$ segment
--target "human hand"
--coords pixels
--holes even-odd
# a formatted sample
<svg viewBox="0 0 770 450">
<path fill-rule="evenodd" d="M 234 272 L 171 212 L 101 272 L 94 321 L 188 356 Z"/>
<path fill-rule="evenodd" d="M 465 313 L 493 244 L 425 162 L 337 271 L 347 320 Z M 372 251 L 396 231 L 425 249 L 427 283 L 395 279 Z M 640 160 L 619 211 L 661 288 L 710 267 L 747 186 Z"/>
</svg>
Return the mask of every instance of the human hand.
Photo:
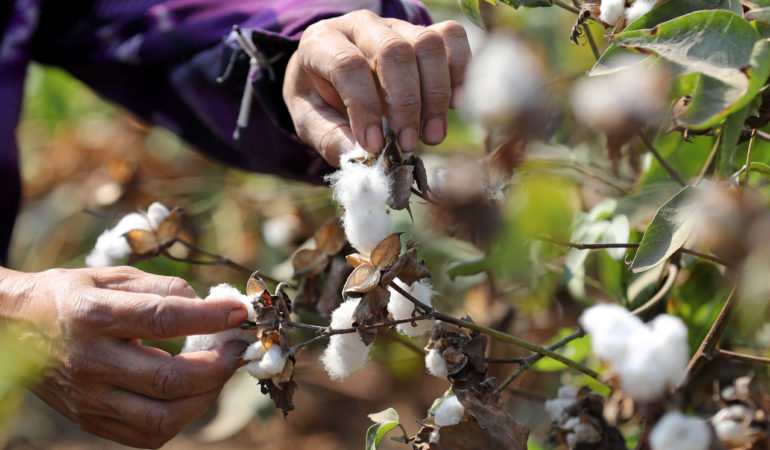
<svg viewBox="0 0 770 450">
<path fill-rule="evenodd" d="M 33 322 L 40 331 L 52 358 L 50 368 L 42 374 L 42 382 L 31 388 L 37 395 L 86 431 L 130 446 L 158 448 L 176 435 L 188 423 L 202 415 L 215 400 L 222 386 L 238 366 L 245 343 L 231 342 L 219 351 L 204 351 L 173 356 L 159 349 L 142 346 L 141 338 L 163 339 L 193 334 L 214 333 L 238 325 L 247 315 L 244 305 L 236 300 L 200 300 L 186 282 L 178 278 L 152 275 L 130 267 L 67 270 L 57 269 L 35 274 L 23 274 L 26 278 L 15 284 L 28 286 L 26 298 L 17 316 Z"/>
<path fill-rule="evenodd" d="M 427 27 L 411 24 L 402 20 L 382 18 L 367 10 L 360 10 L 340 17 L 317 22 L 305 30 L 296 51 L 288 63 L 283 89 L 283 97 L 291 114 L 299 137 L 318 150 L 331 165 L 339 166 L 339 155 L 353 148 L 356 140 L 368 151 L 379 151 L 383 146 L 382 116 L 387 115 L 389 129 L 397 134 L 399 144 L 404 151 L 412 151 L 420 139 L 427 144 L 436 145 L 446 137 L 448 108 L 456 103 L 471 54 L 465 31 L 458 22 L 448 21 Z"/>
</svg>

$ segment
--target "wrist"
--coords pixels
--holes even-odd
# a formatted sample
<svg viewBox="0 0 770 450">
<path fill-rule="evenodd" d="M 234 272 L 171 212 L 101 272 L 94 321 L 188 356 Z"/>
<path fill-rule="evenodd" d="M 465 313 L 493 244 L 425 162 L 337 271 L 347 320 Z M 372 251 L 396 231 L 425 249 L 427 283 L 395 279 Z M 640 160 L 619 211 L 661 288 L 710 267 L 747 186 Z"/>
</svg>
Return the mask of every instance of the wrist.
<svg viewBox="0 0 770 450">
<path fill-rule="evenodd" d="M 2 267 L 0 267 L 0 324 L 12 320 L 30 320 L 29 312 L 32 295 L 32 291 L 35 283 L 34 278 L 35 274 L 20 272 Z"/>
</svg>

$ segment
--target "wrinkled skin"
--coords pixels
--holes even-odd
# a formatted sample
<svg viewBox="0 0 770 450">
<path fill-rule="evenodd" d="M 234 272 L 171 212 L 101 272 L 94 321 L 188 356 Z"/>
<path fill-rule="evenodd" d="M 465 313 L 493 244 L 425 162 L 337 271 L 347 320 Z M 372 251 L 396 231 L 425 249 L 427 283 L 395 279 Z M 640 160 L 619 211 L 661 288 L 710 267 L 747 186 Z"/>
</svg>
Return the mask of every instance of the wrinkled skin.
<svg viewBox="0 0 770 450">
<path fill-rule="evenodd" d="M 201 300 L 186 282 L 178 278 L 148 274 L 130 267 L 92 269 L 56 269 L 38 273 L 22 273 L 0 268 L 0 299 L 5 323 L 23 323 L 36 332 L 25 334 L 48 353 L 51 359 L 38 384 L 29 387 L 38 396 L 86 431 L 130 446 L 158 448 L 176 435 L 186 424 L 199 417 L 212 405 L 223 385 L 237 367 L 245 342 L 231 342 L 218 351 L 205 351 L 172 356 L 164 351 L 141 345 L 141 338 L 159 339 L 216 332 L 238 325 L 247 315 L 245 308 L 238 300 Z"/>
<path fill-rule="evenodd" d="M 448 21 L 426 27 L 395 19 L 382 18 L 369 11 L 362 10 L 313 24 L 303 33 L 298 49 L 288 63 L 282 94 L 291 114 L 299 137 L 312 146 L 332 165 L 339 166 L 339 155 L 353 149 L 356 141 L 369 151 L 379 151 L 384 145 L 382 123 L 383 115 L 387 116 L 389 129 L 397 134 L 400 147 L 406 151 L 414 150 L 419 140 L 434 146 L 446 137 L 448 108 L 458 102 L 465 71 L 471 55 L 465 30 L 458 22 Z"/>
</svg>

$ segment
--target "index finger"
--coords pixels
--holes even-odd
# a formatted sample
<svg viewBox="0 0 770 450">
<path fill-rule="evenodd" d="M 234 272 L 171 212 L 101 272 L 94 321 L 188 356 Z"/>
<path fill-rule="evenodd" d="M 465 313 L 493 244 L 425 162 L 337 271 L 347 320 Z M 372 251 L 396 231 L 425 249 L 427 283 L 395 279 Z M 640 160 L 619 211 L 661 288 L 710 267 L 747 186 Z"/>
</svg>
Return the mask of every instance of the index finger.
<svg viewBox="0 0 770 450">
<path fill-rule="evenodd" d="M 246 305 L 235 299 L 215 299 L 205 300 L 174 296 L 165 297 L 154 294 L 136 293 L 99 289 L 85 308 L 83 319 L 101 333 L 122 338 L 164 339 L 197 334 L 207 334 L 219 332 L 239 325 L 248 315 Z"/>
</svg>

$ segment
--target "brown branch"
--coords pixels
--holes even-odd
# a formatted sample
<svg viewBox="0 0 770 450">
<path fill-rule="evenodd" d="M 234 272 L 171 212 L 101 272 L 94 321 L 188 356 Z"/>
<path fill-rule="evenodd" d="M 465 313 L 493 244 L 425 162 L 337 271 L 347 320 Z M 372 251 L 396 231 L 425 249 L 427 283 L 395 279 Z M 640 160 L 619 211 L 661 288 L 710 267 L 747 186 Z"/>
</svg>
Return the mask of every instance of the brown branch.
<svg viewBox="0 0 770 450">
<path fill-rule="evenodd" d="M 716 349 L 716 355 L 727 358 L 744 362 L 752 363 L 765 364 L 770 364 L 770 358 L 763 357 L 754 355 L 750 355 L 721 349 Z"/>
<path fill-rule="evenodd" d="M 640 129 L 637 134 L 644 143 L 648 149 L 658 161 L 661 165 L 679 184 L 683 186 L 687 186 L 686 182 L 676 169 L 667 161 L 663 158 L 654 146 L 644 134 Z"/>
</svg>

